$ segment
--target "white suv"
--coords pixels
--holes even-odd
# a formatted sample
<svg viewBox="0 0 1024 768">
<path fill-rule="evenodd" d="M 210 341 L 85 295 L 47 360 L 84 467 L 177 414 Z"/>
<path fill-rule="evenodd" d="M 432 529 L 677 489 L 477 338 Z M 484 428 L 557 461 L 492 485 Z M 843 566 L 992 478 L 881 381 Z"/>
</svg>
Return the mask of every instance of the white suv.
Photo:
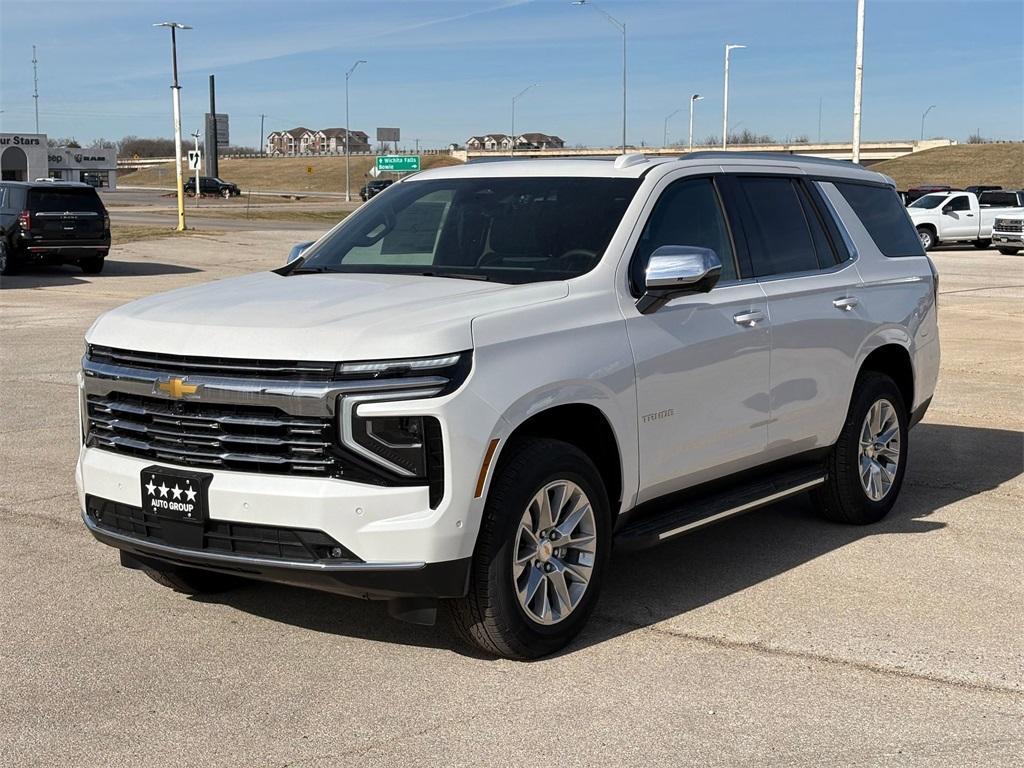
<svg viewBox="0 0 1024 768">
<path fill-rule="evenodd" d="M 711 152 L 666 161 L 630 154 L 611 160 L 532 160 L 480 163 L 419 173 L 384 191 L 281 269 L 174 291 L 132 303 L 103 315 L 89 331 L 81 381 L 81 449 L 76 473 L 84 521 L 97 539 L 121 550 L 121 561 L 182 592 L 214 591 L 243 576 L 388 601 L 393 616 L 430 624 L 444 599 L 463 635 L 493 654 L 525 659 L 553 652 L 574 638 L 594 607 L 612 548 L 650 545 L 806 490 L 829 519 L 863 525 L 882 519 L 897 499 L 908 457 L 908 431 L 929 406 L 939 367 L 935 273 L 889 178 L 843 162 Z"/>
</svg>

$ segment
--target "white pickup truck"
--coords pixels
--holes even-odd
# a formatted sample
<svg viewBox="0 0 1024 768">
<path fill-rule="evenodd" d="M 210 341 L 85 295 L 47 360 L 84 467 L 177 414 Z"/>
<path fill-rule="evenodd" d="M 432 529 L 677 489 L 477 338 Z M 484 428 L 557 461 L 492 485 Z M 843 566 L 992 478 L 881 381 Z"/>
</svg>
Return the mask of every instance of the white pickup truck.
<svg viewBox="0 0 1024 768">
<path fill-rule="evenodd" d="M 927 194 L 914 202 L 907 209 L 925 250 L 929 250 L 940 243 L 971 242 L 978 248 L 988 248 L 991 243 L 992 226 L 996 217 L 1009 213 L 1024 212 L 1024 208 L 1011 208 L 995 206 L 981 206 L 975 193 L 954 191 Z"/>
<path fill-rule="evenodd" d="M 1002 213 L 995 218 L 992 231 L 992 243 L 1002 255 L 1015 255 L 1024 248 L 1024 211 L 1017 213 Z"/>
</svg>

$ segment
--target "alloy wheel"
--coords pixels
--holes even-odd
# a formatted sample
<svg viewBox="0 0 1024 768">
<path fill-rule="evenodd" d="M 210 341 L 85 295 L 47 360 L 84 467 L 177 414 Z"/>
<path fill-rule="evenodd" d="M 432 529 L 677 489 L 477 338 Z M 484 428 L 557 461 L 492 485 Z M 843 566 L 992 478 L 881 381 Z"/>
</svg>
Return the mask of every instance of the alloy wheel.
<svg viewBox="0 0 1024 768">
<path fill-rule="evenodd" d="M 901 453 L 900 426 L 896 410 L 888 399 L 878 399 L 869 409 L 862 425 L 859 442 L 859 472 L 862 488 L 871 500 L 877 502 L 885 498 L 892 488 L 898 470 Z"/>
<path fill-rule="evenodd" d="M 512 566 L 514 583 L 520 605 L 530 619 L 542 625 L 554 625 L 564 620 L 580 603 L 590 583 L 596 558 L 597 532 L 593 507 L 585 492 L 576 484 L 567 480 L 557 480 L 546 485 L 534 495 L 523 514 L 516 534 Z"/>
</svg>

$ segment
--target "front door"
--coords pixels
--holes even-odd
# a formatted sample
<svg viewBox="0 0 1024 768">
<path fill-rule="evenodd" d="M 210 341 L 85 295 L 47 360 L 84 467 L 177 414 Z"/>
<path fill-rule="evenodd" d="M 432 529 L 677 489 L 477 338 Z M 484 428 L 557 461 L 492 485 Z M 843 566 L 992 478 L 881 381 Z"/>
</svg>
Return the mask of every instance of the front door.
<svg viewBox="0 0 1024 768">
<path fill-rule="evenodd" d="M 957 239 L 965 239 L 977 237 L 979 229 L 979 219 L 975 212 L 971 210 L 970 200 L 967 195 L 961 194 L 953 197 L 944 204 L 941 213 L 942 219 L 940 231 L 940 238 Z"/>
<path fill-rule="evenodd" d="M 738 280 L 736 249 L 714 177 L 690 177 L 664 182 L 645 225 L 629 266 L 634 297 L 642 292 L 644 271 L 651 253 L 661 245 L 701 246 L 715 250 L 723 264 L 721 280 L 710 292 L 678 297 L 650 314 L 641 314 L 631 305 L 625 306 L 626 326 L 636 365 L 640 472 L 640 502 L 758 463 L 767 441 L 769 362 L 770 339 L 767 300 L 759 283 Z"/>
</svg>

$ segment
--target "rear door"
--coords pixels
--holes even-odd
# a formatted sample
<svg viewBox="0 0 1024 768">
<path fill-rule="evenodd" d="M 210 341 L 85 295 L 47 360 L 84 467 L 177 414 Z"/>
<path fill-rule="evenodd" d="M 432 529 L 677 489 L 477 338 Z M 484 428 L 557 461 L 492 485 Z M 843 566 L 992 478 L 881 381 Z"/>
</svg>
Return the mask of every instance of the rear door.
<svg viewBox="0 0 1024 768">
<path fill-rule="evenodd" d="M 771 331 L 770 387 L 769 391 L 768 458 L 780 458 L 833 444 L 845 417 L 856 371 L 856 359 L 861 343 L 872 327 L 859 309 L 860 277 L 851 254 L 817 186 L 801 178 L 781 175 L 739 176 L 734 177 L 754 274 L 767 297 Z"/>
<path fill-rule="evenodd" d="M 105 229 L 105 209 L 95 190 L 90 187 L 65 187 L 55 186 L 51 188 L 35 187 L 29 188 L 27 206 L 31 216 L 31 244 L 48 245 L 72 245 L 102 240 Z"/>
</svg>

